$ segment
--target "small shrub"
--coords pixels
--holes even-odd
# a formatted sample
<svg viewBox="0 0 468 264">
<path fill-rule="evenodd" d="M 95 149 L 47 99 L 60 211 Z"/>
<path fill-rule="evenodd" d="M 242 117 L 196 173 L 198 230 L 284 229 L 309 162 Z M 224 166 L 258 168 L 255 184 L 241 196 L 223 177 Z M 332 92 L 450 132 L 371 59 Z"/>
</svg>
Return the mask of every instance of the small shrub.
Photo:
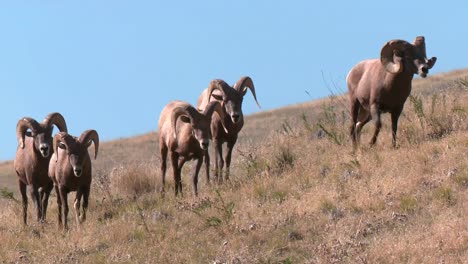
<svg viewBox="0 0 468 264">
<path fill-rule="evenodd" d="M 110 177 L 111 179 L 111 188 L 114 193 L 123 194 L 130 197 L 135 198 L 145 193 L 151 192 L 156 190 L 156 180 L 154 170 L 150 166 L 143 164 L 129 164 L 124 167 L 115 168 L 112 172 Z"/>
<path fill-rule="evenodd" d="M 453 176 L 455 177 L 453 178 L 455 182 L 459 185 L 464 187 L 468 187 L 468 176 L 466 175 L 455 175 L 457 176 Z"/>
<path fill-rule="evenodd" d="M 442 186 L 438 188 L 437 188 L 435 192 L 435 195 L 436 199 L 445 204 L 450 206 L 455 204 L 456 203 L 456 199 L 454 194 L 451 188 L 450 187 L 446 187 Z"/>
<path fill-rule="evenodd" d="M 0 197 L 5 198 L 3 199 L 11 200 L 17 202 L 19 201 L 14 197 L 14 195 L 13 191 L 11 191 L 7 188 L 6 187 L 2 187 L 1 189 L 0 187 Z"/>
<path fill-rule="evenodd" d="M 400 198 L 400 206 L 399 204 L 400 210 L 401 210 L 406 213 L 410 213 L 415 211 L 416 210 L 418 205 L 417 202 L 416 198 L 412 197 L 414 196 L 405 195 L 404 196 Z"/>
<path fill-rule="evenodd" d="M 267 201 L 268 199 L 268 189 L 261 185 L 255 185 L 254 188 L 254 193 L 257 199 L 262 203 Z"/>
<path fill-rule="evenodd" d="M 242 166 L 243 166 L 245 170 L 246 176 L 250 178 L 250 177 L 257 176 L 263 172 L 269 170 L 269 166 L 267 164 L 265 160 L 260 158 L 261 155 L 258 154 L 257 150 L 253 148 L 253 144 L 249 144 L 249 149 L 242 149 L 238 148 L 237 150 L 239 154 L 240 158 L 240 162 Z"/>
<path fill-rule="evenodd" d="M 345 141 L 346 137 L 346 132 L 345 125 L 346 115 L 344 110 L 338 110 L 344 106 L 340 105 L 331 98 L 331 102 L 326 106 L 324 107 L 322 112 L 319 116 L 318 121 L 315 125 L 318 127 L 317 131 L 323 131 L 329 140 L 338 145 L 343 145 Z M 341 114 L 336 113 L 340 112 Z"/>
<path fill-rule="evenodd" d="M 343 217 L 343 212 L 331 201 L 327 199 L 325 199 L 321 201 L 320 208 L 322 212 L 322 213 L 327 214 L 331 220 L 337 220 Z"/>
<path fill-rule="evenodd" d="M 216 190 L 217 197 L 214 201 L 206 200 L 206 202 L 203 202 L 191 211 L 203 219 L 204 219 L 206 227 L 215 227 L 219 226 L 223 223 L 229 223 L 232 218 L 233 218 L 234 214 L 235 203 L 231 201 L 232 202 L 226 202 L 222 196 L 219 190 Z M 216 209 L 217 214 L 205 217 L 204 213 L 204 209 L 208 208 L 212 208 Z"/>
<path fill-rule="evenodd" d="M 293 258 L 287 257 L 287 258 L 279 262 L 282 264 L 291 264 L 295 262 L 291 259 Z"/>
<path fill-rule="evenodd" d="M 285 201 L 287 197 L 287 192 L 283 191 L 273 191 L 271 195 L 273 200 L 279 203 L 281 203 Z"/>
<path fill-rule="evenodd" d="M 217 217 L 213 216 L 206 218 L 206 225 L 209 227 L 216 227 L 220 225 L 221 225 L 222 221 L 222 220 Z"/>
<path fill-rule="evenodd" d="M 280 173 L 288 169 L 293 167 L 295 160 L 295 156 L 294 156 L 290 147 L 286 146 L 280 146 L 274 157 L 274 168 L 276 168 L 279 173 Z"/>
<path fill-rule="evenodd" d="M 219 190 L 216 190 L 217 198 L 217 199 L 215 202 L 214 207 L 220 211 L 221 211 L 226 221 L 227 222 L 232 219 L 232 218 L 234 214 L 234 209 L 235 205 L 234 202 L 226 202 L 222 196 Z"/>
<path fill-rule="evenodd" d="M 327 199 L 323 199 L 320 205 L 320 208 L 323 213 L 330 213 L 337 209 L 337 208 L 331 201 Z"/>
</svg>

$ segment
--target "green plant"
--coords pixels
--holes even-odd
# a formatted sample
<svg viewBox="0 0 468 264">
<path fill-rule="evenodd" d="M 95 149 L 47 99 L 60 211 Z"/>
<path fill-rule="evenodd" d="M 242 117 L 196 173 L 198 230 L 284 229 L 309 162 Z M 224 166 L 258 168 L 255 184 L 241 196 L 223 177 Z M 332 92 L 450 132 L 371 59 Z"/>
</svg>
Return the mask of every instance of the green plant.
<svg viewBox="0 0 468 264">
<path fill-rule="evenodd" d="M 244 168 L 246 172 L 246 174 L 249 178 L 255 176 L 256 176 L 262 172 L 262 171 L 269 170 L 269 167 L 265 161 L 265 160 L 261 159 L 257 152 L 257 150 L 252 147 L 250 147 L 252 148 L 247 150 L 237 149 L 241 159 L 241 163 Z"/>
<path fill-rule="evenodd" d="M 301 119 L 303 123 L 305 129 L 309 132 L 313 132 L 313 129 L 309 122 L 305 113 L 302 113 L 301 115 Z"/>
<path fill-rule="evenodd" d="M 222 222 L 222 220 L 217 217 L 213 216 L 206 218 L 206 225 L 210 227 L 215 227 L 219 226 Z"/>
<path fill-rule="evenodd" d="M 401 210 L 406 213 L 414 212 L 417 208 L 418 204 L 416 198 L 412 196 L 408 195 L 405 195 L 400 198 L 400 206 L 399 204 L 400 210 Z"/>
<path fill-rule="evenodd" d="M 338 209 L 337 208 L 333 202 L 327 199 L 323 199 L 320 204 L 320 208 L 323 213 L 331 213 Z"/>
<path fill-rule="evenodd" d="M 1 189 L 0 187 L 0 197 L 5 198 L 3 199 L 11 200 L 16 202 L 20 202 L 14 197 L 14 193 L 7 188 L 6 187 L 2 187 Z"/>
<path fill-rule="evenodd" d="M 455 194 L 454 194 L 452 189 L 450 187 L 446 187 L 442 186 L 438 188 L 437 188 L 435 192 L 435 196 L 438 200 L 447 205 L 454 205 L 456 202 Z"/>
<path fill-rule="evenodd" d="M 274 157 L 274 168 L 276 168 L 280 173 L 289 168 L 292 168 L 294 164 L 295 158 L 290 147 L 286 146 L 280 146 Z"/>
<path fill-rule="evenodd" d="M 317 127 L 333 142 L 338 145 L 343 145 L 346 137 L 346 130 L 344 127 L 344 122 L 346 118 L 345 111 L 341 110 L 341 119 L 337 114 L 337 105 L 335 105 L 333 99 L 328 105 L 324 106 L 316 124 Z"/>
<path fill-rule="evenodd" d="M 468 172 L 468 167 L 464 166 L 452 177 L 452 178 L 454 182 L 463 187 L 468 187 L 468 175 L 467 170 Z"/>
<path fill-rule="evenodd" d="M 234 202 L 225 202 L 219 190 L 216 190 L 217 198 L 216 202 L 214 207 L 220 211 L 221 211 L 224 218 L 227 222 L 231 220 L 234 214 L 234 209 L 235 205 Z"/>
</svg>

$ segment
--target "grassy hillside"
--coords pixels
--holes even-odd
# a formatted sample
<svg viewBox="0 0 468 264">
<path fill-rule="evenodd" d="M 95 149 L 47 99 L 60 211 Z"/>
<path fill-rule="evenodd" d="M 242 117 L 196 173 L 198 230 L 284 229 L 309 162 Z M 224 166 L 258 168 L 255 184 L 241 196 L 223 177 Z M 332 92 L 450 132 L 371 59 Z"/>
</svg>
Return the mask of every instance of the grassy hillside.
<svg viewBox="0 0 468 264">
<path fill-rule="evenodd" d="M 462 70 L 414 80 L 414 89 L 399 124 L 398 149 L 391 148 L 390 117 L 385 115 L 377 146 L 371 148 L 367 146 L 372 130 L 371 124 L 363 128 L 363 145 L 357 153 L 353 153 L 348 133 L 347 97 L 338 96 L 248 116 L 239 143 L 234 151 L 231 180 L 220 184 L 206 184 L 205 171 L 201 170 L 198 198 L 193 196 L 189 176 L 192 164 L 188 163 L 183 171 L 184 197 L 174 198 L 172 172 L 168 172 L 167 194 L 163 196 L 156 191 L 160 186 L 158 142 L 156 133 L 102 143 L 98 160 L 94 163 L 95 173 L 87 222 L 79 229 L 74 221 L 73 195 L 69 196 L 71 230 L 67 232 L 57 230 L 55 193 L 51 199 L 47 223 L 43 225 L 33 222 L 34 207 L 29 203 L 29 226 L 23 227 L 19 216 L 21 212 L 11 161 L 0 164 L 0 183 L 3 187 L 0 202 L 0 261 L 7 263 L 295 263 L 464 263 L 468 257 L 468 226 L 466 222 L 468 213 L 468 70 Z"/>
</svg>

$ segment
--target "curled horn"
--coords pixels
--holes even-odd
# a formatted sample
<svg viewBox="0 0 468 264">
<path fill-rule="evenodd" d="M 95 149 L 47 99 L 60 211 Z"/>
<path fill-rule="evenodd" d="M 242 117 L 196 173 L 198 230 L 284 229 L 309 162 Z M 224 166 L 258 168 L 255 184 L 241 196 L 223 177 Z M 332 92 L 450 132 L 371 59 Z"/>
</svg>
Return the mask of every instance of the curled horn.
<svg viewBox="0 0 468 264">
<path fill-rule="evenodd" d="M 67 130 L 67 126 L 64 118 L 60 113 L 56 112 L 52 113 L 50 113 L 43 121 L 42 123 L 46 126 L 49 127 L 53 127 L 51 126 L 56 125 L 61 132 L 68 132 Z"/>
<path fill-rule="evenodd" d="M 393 40 L 388 42 L 382 47 L 381 52 L 381 62 L 387 71 L 391 73 L 400 73 L 403 69 L 403 64 L 397 53 L 400 52 L 400 53 L 409 46 L 412 45 L 403 40 Z"/>
<path fill-rule="evenodd" d="M 53 139 L 53 146 L 56 160 L 54 161 L 57 162 L 58 158 L 58 149 L 59 143 L 61 143 L 65 145 L 68 149 L 67 138 L 72 138 L 68 133 L 64 132 L 60 132 L 56 134 Z"/>
<path fill-rule="evenodd" d="M 182 116 L 187 116 L 190 120 L 190 124 L 191 122 L 192 124 L 196 114 L 200 114 L 199 113 L 194 107 L 190 105 L 185 105 L 187 106 L 181 106 L 174 108 L 174 109 L 171 116 L 171 121 L 172 129 L 174 134 L 174 138 L 177 138 L 177 134 L 176 127 L 177 119 Z"/>
<path fill-rule="evenodd" d="M 247 91 L 247 87 L 250 89 L 253 95 L 255 101 L 258 107 L 261 108 L 261 107 L 258 102 L 256 97 L 255 88 L 253 82 L 251 78 L 247 76 L 243 76 L 245 77 L 242 77 L 235 83 L 234 88 L 236 90 L 244 96 Z"/>
<path fill-rule="evenodd" d="M 425 59 L 427 58 L 426 54 L 425 39 L 423 36 L 417 36 L 414 41 L 413 45 L 417 48 L 419 52 L 423 57 Z"/>
<path fill-rule="evenodd" d="M 228 131 L 225 125 L 224 112 L 223 108 L 219 102 L 215 101 L 213 101 L 208 104 L 204 112 L 203 111 L 203 115 L 207 116 L 211 118 L 214 112 L 215 112 L 219 115 L 223 128 L 226 133 L 228 133 Z"/>
<path fill-rule="evenodd" d="M 422 36 L 417 36 L 415 39 L 413 44 L 427 63 L 430 70 L 433 67 L 436 62 L 437 58 L 435 57 L 430 58 L 432 59 L 427 59 L 425 42 L 425 38 Z"/>
<path fill-rule="evenodd" d="M 214 91 L 215 90 L 219 90 L 223 95 L 223 97 L 226 97 L 228 92 L 227 89 L 229 89 L 229 85 L 224 81 L 219 79 L 216 79 L 211 81 L 208 87 L 208 91 L 207 93 L 208 99 L 207 97 L 207 102 L 210 102 L 211 97 Z"/>
<path fill-rule="evenodd" d="M 89 147 L 90 146 L 92 142 L 94 142 L 95 148 L 95 153 L 94 157 L 96 160 L 97 156 L 99 147 L 99 136 L 96 130 L 94 130 L 90 129 L 92 130 L 87 130 L 82 133 L 79 138 L 78 141 L 87 146 L 85 147 Z"/>
<path fill-rule="evenodd" d="M 16 129 L 16 135 L 19 142 L 20 147 L 23 149 L 25 146 L 25 135 L 27 130 L 30 129 L 34 133 L 38 133 L 40 130 L 40 124 L 35 120 L 29 117 L 24 117 L 18 121 Z"/>
</svg>

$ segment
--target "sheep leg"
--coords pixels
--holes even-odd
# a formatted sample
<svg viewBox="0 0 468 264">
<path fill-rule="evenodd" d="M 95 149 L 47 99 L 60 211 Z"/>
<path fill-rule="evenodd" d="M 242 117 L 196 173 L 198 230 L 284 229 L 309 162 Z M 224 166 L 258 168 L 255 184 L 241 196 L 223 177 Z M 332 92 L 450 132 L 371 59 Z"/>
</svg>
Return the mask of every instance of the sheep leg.
<svg viewBox="0 0 468 264">
<path fill-rule="evenodd" d="M 27 190 L 27 185 L 23 182 L 20 180 L 18 180 L 20 193 L 21 193 L 22 199 L 23 218 L 23 221 L 24 225 L 27 225 L 27 211 L 28 205 Z"/>
<path fill-rule="evenodd" d="M 178 194 L 179 189 L 178 188 L 178 183 L 180 180 L 180 174 L 178 166 L 178 162 L 179 156 L 176 152 L 171 152 L 170 154 L 171 162 L 174 176 L 175 192 L 176 197 Z"/>
<path fill-rule="evenodd" d="M 164 144 L 160 144 L 162 145 L 160 149 L 161 157 L 161 173 L 162 181 L 161 192 L 164 193 L 165 191 L 165 179 L 167 166 L 167 162 L 168 148 Z"/>
<path fill-rule="evenodd" d="M 59 189 L 60 196 L 62 203 L 62 209 L 63 211 L 62 220 L 64 224 L 64 229 L 67 230 L 68 230 L 68 223 L 67 219 L 69 210 L 67 199 L 68 192 L 67 191 L 64 186 L 60 186 Z"/>
<path fill-rule="evenodd" d="M 396 110 L 391 113 L 392 129 L 392 145 L 395 149 L 396 147 L 396 139 L 398 124 L 398 120 L 400 115 L 402 111 L 402 109 L 397 109 L 399 110 Z"/>
<path fill-rule="evenodd" d="M 372 119 L 374 119 L 375 124 L 375 128 L 374 133 L 370 142 L 370 146 L 375 145 L 376 141 L 377 141 L 377 137 L 380 131 L 382 125 L 381 122 L 381 114 L 377 106 L 376 105 L 372 105 L 371 107 L 371 111 Z"/>
<path fill-rule="evenodd" d="M 217 140 L 214 141 L 215 151 L 215 176 L 219 182 L 222 182 L 222 171 L 224 166 L 224 162 L 222 152 L 222 142 L 221 142 Z"/>
<path fill-rule="evenodd" d="M 227 151 L 225 159 L 226 163 L 226 172 L 225 176 L 226 180 L 229 180 L 230 173 L 230 169 L 232 154 L 233 148 L 237 140 L 237 136 L 231 140 L 227 142 Z"/>
<path fill-rule="evenodd" d="M 371 119 L 369 112 L 368 112 L 363 109 L 361 109 L 361 110 L 359 113 L 358 121 L 356 125 L 356 129 L 355 133 L 356 139 L 358 146 L 360 143 L 361 133 L 362 129 Z"/>
<path fill-rule="evenodd" d="M 178 189 L 181 195 L 183 195 L 182 192 L 182 185 L 181 178 L 182 168 L 186 161 L 185 158 L 181 157 L 180 159 L 179 157 L 178 166 Z"/>
<path fill-rule="evenodd" d="M 46 214 L 48 206 L 48 202 L 50 195 L 51 192 L 53 188 L 53 182 L 51 182 L 43 189 L 42 196 L 42 217 L 41 221 L 44 222 L 45 222 L 46 218 Z"/>
<path fill-rule="evenodd" d="M 60 230 L 63 226 L 62 219 L 62 202 L 59 188 L 56 184 L 55 186 L 55 190 L 57 197 L 58 216 L 58 223 Z"/>
<path fill-rule="evenodd" d="M 37 221 L 40 222 L 42 217 L 41 199 L 40 198 L 39 192 L 38 188 L 39 189 L 36 185 L 32 185 L 32 187 L 30 191 L 31 196 L 33 200 L 36 204 L 37 217 Z"/>
<path fill-rule="evenodd" d="M 193 181 L 193 189 L 196 197 L 197 195 L 198 197 L 198 186 L 197 188 L 198 182 L 198 175 L 202 165 L 203 161 L 203 156 L 199 158 L 198 157 L 197 162 L 194 170 Z"/>
<path fill-rule="evenodd" d="M 357 141 L 356 130 L 356 125 L 358 121 L 358 117 L 360 105 L 358 100 L 356 99 L 352 100 L 351 101 L 351 112 L 350 110 L 351 116 L 350 135 L 351 138 L 353 143 L 353 147 L 356 148 L 358 143 Z"/>
<path fill-rule="evenodd" d="M 88 208 L 89 202 L 90 186 L 85 186 L 87 187 L 83 187 L 83 205 L 82 214 L 80 218 L 80 221 L 83 222 L 86 220 L 86 213 Z"/>
<path fill-rule="evenodd" d="M 83 193 L 81 186 L 77 191 L 76 193 L 76 197 L 74 202 L 75 216 L 78 227 L 81 224 L 80 219 L 80 208 L 81 200 Z"/>
<path fill-rule="evenodd" d="M 205 150 L 204 153 L 204 159 L 206 171 L 206 177 L 207 183 L 209 186 L 210 182 L 210 174 L 209 176 L 210 170 L 210 159 L 208 150 Z"/>
</svg>

